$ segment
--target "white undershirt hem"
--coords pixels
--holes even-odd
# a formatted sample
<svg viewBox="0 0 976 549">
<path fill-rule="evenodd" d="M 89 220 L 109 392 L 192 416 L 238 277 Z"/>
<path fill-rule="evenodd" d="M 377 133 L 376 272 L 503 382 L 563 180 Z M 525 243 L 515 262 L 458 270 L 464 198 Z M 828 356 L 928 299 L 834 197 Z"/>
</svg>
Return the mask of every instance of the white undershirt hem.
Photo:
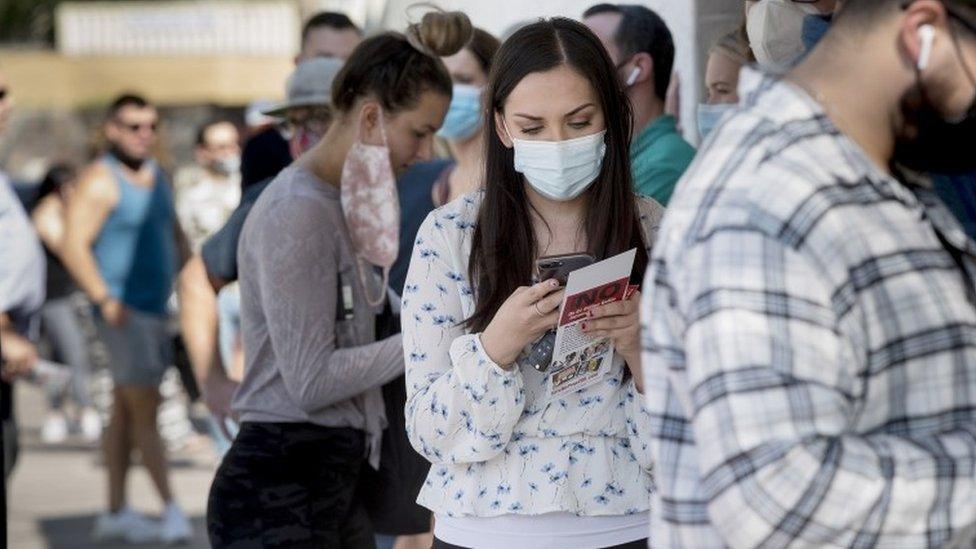
<svg viewBox="0 0 976 549">
<path fill-rule="evenodd" d="M 437 514 L 434 525 L 434 537 L 446 543 L 472 549 L 485 549 L 503 547 L 507 549 L 564 549 L 569 546 L 578 549 L 599 549 L 627 543 L 647 538 L 649 533 L 649 512 L 620 516 L 579 516 L 562 512 L 539 515 L 505 515 L 494 517 L 453 517 Z"/>
</svg>

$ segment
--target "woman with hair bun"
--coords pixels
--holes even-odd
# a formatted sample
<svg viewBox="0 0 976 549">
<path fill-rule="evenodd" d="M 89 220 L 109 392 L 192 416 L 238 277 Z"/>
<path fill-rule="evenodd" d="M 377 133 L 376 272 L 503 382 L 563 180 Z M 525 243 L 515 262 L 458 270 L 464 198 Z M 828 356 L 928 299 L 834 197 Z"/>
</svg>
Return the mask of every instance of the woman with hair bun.
<svg viewBox="0 0 976 549">
<path fill-rule="evenodd" d="M 232 406 L 242 421 L 240 432 L 218 471 L 208 499 L 208 529 L 212 546 L 373 547 L 373 538 L 355 488 L 363 465 L 378 466 L 385 413 L 380 386 L 403 373 L 401 336 L 375 341 L 375 319 L 386 308 L 386 279 L 397 254 L 399 217 L 395 178 L 414 162 L 431 159 L 433 135 L 442 124 L 452 93 L 452 80 L 440 57 L 456 53 L 470 40 L 471 22 L 460 12 L 431 12 L 404 34 L 389 32 L 367 39 L 357 47 L 333 83 L 334 122 L 320 142 L 277 176 L 256 203 L 244 227 L 239 248 L 241 305 L 246 363 L 244 377 Z"/>
</svg>

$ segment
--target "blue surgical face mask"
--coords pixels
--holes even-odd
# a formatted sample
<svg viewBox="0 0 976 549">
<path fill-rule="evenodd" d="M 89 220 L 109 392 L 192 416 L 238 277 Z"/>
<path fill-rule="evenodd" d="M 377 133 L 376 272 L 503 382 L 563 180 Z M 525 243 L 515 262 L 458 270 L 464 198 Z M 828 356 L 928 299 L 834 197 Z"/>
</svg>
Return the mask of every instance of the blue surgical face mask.
<svg viewBox="0 0 976 549">
<path fill-rule="evenodd" d="M 514 146 L 514 167 L 538 193 L 551 200 L 558 201 L 567 201 L 575 199 L 588 189 L 599 176 L 601 171 L 606 149 L 605 130 L 583 137 L 562 141 L 540 141 L 511 138 Z"/>
<path fill-rule="evenodd" d="M 482 104 L 481 106 L 482 88 L 464 84 L 454 84 L 453 93 L 449 108 L 443 124 L 437 135 L 446 139 L 454 141 L 462 141 L 470 138 L 476 134 L 481 127 Z"/>
<path fill-rule="evenodd" d="M 703 141 L 717 126 L 724 115 L 736 107 L 736 104 L 724 103 L 726 104 L 698 104 L 697 114 L 698 130 Z"/>
<path fill-rule="evenodd" d="M 823 37 L 829 29 L 833 17 L 829 15 L 823 15 L 809 14 L 804 17 L 801 36 L 804 46 L 806 52 L 809 52 Z"/>
</svg>

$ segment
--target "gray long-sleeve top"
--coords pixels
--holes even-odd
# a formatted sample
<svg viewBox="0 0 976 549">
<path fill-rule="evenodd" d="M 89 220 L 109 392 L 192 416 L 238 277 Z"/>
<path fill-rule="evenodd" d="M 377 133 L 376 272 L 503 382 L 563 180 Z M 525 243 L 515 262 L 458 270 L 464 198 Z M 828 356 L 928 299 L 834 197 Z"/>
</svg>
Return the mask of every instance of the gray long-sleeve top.
<svg viewBox="0 0 976 549">
<path fill-rule="evenodd" d="M 367 431 L 371 464 L 378 466 L 380 439 L 386 418 L 380 386 L 402 374 L 404 368 L 400 335 L 374 342 L 375 310 L 368 305 L 341 210 L 339 188 L 320 180 L 303 167 L 293 166 L 283 171 L 262 194 L 245 223 L 238 251 L 241 291 L 242 331 L 246 361 L 244 378 L 232 405 L 245 422 L 306 422 L 329 427 L 349 427 Z M 372 274 L 366 278 L 372 296 L 381 291 Z"/>
</svg>

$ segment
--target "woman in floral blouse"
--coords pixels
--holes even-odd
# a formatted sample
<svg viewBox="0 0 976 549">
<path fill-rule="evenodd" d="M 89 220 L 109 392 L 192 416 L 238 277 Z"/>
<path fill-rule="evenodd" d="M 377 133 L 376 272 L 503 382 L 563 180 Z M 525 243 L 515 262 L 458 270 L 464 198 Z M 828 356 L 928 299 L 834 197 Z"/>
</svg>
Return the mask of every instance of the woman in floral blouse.
<svg viewBox="0 0 976 549">
<path fill-rule="evenodd" d="M 462 198 L 430 214 L 419 232 L 404 293 L 403 327 L 407 382 L 407 432 L 414 447 L 434 464 L 417 501 L 435 511 L 435 547 L 644 547 L 647 535 L 651 466 L 646 443 L 647 417 L 642 407 L 636 298 L 593 309 L 585 331 L 612 339 L 616 349 L 611 369 L 597 383 L 561 397 L 549 398 L 547 375 L 516 363 L 555 323 L 564 292 L 550 279 L 531 285 L 537 258 L 582 251 L 600 260 L 637 248 L 632 281 L 641 280 L 663 208 L 651 199 L 634 197 L 629 164 L 631 113 L 613 65 L 600 41 L 582 24 L 557 17 L 529 25 L 512 36 L 498 52 L 486 94 L 486 164 L 486 190 Z"/>
</svg>

